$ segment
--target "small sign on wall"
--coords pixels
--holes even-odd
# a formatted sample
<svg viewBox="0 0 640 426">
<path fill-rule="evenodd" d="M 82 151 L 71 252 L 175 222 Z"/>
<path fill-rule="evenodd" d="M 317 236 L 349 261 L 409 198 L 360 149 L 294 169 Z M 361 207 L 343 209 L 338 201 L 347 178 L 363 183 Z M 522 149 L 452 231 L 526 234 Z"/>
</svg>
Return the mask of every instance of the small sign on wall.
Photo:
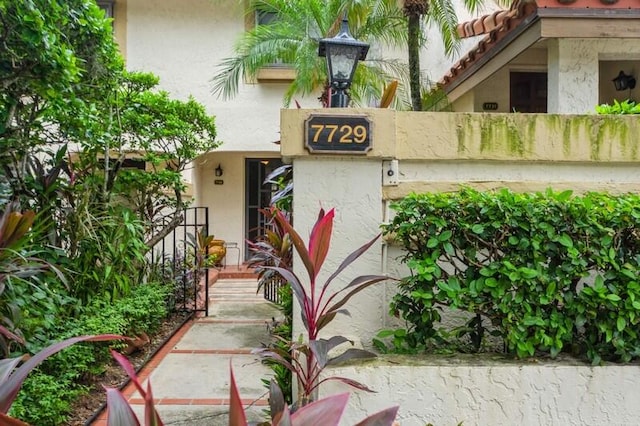
<svg viewBox="0 0 640 426">
<path fill-rule="evenodd" d="M 342 116 L 320 115 L 312 115 L 305 121 L 305 145 L 311 153 L 336 153 L 365 154 L 372 148 L 371 131 L 371 123 L 365 116 Z"/>
<path fill-rule="evenodd" d="M 217 185 L 223 185 L 224 181 L 221 179 L 216 179 L 215 181 L 214 179 L 214 184 Z"/>
<path fill-rule="evenodd" d="M 482 106 L 483 110 L 488 111 L 496 111 L 498 108 L 498 103 L 496 102 L 486 102 L 482 104 Z"/>
</svg>

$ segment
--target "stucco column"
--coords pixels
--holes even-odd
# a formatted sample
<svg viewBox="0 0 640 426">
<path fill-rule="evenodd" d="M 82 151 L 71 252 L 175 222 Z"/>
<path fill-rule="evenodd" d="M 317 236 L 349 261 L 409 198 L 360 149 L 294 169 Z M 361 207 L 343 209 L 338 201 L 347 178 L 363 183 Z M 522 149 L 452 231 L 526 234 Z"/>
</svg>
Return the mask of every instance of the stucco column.
<svg viewBox="0 0 640 426">
<path fill-rule="evenodd" d="M 284 158 L 293 163 L 294 184 L 293 219 L 294 226 L 306 243 L 321 207 L 327 211 L 335 207 L 335 215 L 331 245 L 317 283 L 318 289 L 349 254 L 379 234 L 383 219 L 382 166 L 384 160 L 395 158 L 396 126 L 396 111 L 381 109 L 350 109 L 322 109 L 312 110 L 290 109 L 281 111 L 281 152 Z M 310 153 L 305 147 L 305 122 L 310 116 L 339 115 L 365 117 L 371 124 L 371 149 L 366 154 L 342 153 Z M 385 297 L 389 283 L 381 281 L 351 299 L 345 307 L 350 312 L 350 316 L 339 314 L 321 333 L 322 338 L 341 334 L 369 348 L 373 336 L 384 327 L 389 307 Z M 330 293 L 343 288 L 354 278 L 361 275 L 384 274 L 383 249 L 382 241 L 378 240 L 373 246 L 331 283 Z M 294 305 L 294 338 L 304 332 L 297 301 Z M 294 272 L 308 285 L 307 272 L 299 258 L 294 257 Z"/>
<path fill-rule="evenodd" d="M 382 218 L 381 159 L 340 155 L 332 157 L 302 157 L 293 159 L 294 177 L 294 226 L 306 242 L 321 207 L 327 211 L 335 207 L 334 226 L 330 249 L 318 281 L 318 288 L 350 253 L 380 233 Z M 322 335 L 326 337 L 342 335 L 356 341 L 361 341 L 364 346 L 369 346 L 375 333 L 383 327 L 383 318 L 388 308 L 383 296 L 385 283 L 378 283 L 352 298 L 346 306 L 352 316 L 338 315 L 332 323 L 323 330 Z M 331 292 L 341 289 L 359 275 L 382 274 L 382 243 L 378 241 L 330 285 Z M 294 338 L 305 331 L 300 319 L 299 308 L 295 303 L 294 318 Z M 294 271 L 300 278 L 307 277 L 306 269 L 297 258 L 294 262 Z"/>
<path fill-rule="evenodd" d="M 598 103 L 598 52 L 590 44 L 590 40 L 570 39 L 551 39 L 548 45 L 548 113 L 577 114 L 593 113 L 595 107 Z"/>
</svg>

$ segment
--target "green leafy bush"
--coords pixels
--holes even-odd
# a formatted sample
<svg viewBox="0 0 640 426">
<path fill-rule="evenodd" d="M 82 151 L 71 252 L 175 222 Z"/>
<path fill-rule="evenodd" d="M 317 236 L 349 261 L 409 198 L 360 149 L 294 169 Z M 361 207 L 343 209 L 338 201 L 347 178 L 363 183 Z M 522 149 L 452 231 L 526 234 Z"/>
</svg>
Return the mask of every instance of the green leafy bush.
<svg viewBox="0 0 640 426">
<path fill-rule="evenodd" d="M 523 358 L 543 352 L 555 356 L 562 350 L 586 357 L 596 364 L 602 360 L 625 361 L 640 357 L 640 216 L 640 196 L 631 194 L 618 196 L 596 193 L 573 198 L 571 191 L 559 193 L 516 194 L 506 190 L 485 193 L 465 189 L 456 193 L 411 195 L 393 206 L 397 213 L 392 222 L 383 229 L 407 250 L 404 260 L 413 273 L 403 281 L 391 304 L 391 312 L 408 322 L 407 330 L 382 332 L 381 337 L 393 337 L 394 350 L 415 351 L 424 350 L 444 340 L 438 328 L 441 324 L 441 311 L 446 307 L 466 312 L 470 318 L 465 326 L 447 330 L 445 335 L 466 336 L 474 350 L 481 350 L 490 332 L 503 339 L 506 351 Z"/>
<path fill-rule="evenodd" d="M 11 407 L 11 416 L 22 419 L 28 419 L 29 424 L 38 425 L 56 425 L 65 424 L 68 420 L 67 414 L 71 408 L 71 401 L 83 394 L 86 390 L 81 386 L 76 385 L 71 380 L 44 373 L 39 370 L 34 370 L 29 377 L 25 380 L 18 397 Z"/>
<path fill-rule="evenodd" d="M 634 102 L 629 100 L 625 100 L 621 102 L 614 100 L 614 105 L 603 104 L 596 106 L 596 112 L 599 114 L 640 114 L 640 105 Z"/>
<path fill-rule="evenodd" d="M 32 424 L 44 426 L 64 424 L 72 401 L 85 390 L 81 384 L 86 375 L 103 373 L 104 366 L 110 359 L 109 347 L 114 348 L 123 347 L 125 343 L 112 341 L 101 343 L 78 343 L 51 357 L 35 372 L 26 379 L 25 384 L 12 407 L 12 415 Z M 58 335 L 50 341 L 45 341 L 38 345 L 32 344 L 29 348 L 34 354 L 55 341 L 73 336 L 114 334 L 133 336 L 143 332 L 151 334 L 155 331 L 169 312 L 166 301 L 171 290 L 171 286 L 155 283 L 136 285 L 127 297 L 111 302 L 109 295 L 94 299 L 91 304 L 82 309 L 77 318 L 58 324 Z M 46 404 L 42 402 L 46 395 Z"/>
</svg>

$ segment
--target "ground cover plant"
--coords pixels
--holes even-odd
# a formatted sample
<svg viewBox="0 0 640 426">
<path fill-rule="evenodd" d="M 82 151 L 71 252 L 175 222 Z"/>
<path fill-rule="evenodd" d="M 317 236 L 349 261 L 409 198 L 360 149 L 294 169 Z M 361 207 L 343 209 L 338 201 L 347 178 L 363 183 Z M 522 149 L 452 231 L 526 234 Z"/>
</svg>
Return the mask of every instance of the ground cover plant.
<svg viewBox="0 0 640 426">
<path fill-rule="evenodd" d="M 486 347 L 489 333 L 501 339 L 506 352 L 522 358 L 545 354 L 554 357 L 563 352 L 586 358 L 597 364 L 604 360 L 625 362 L 640 357 L 640 199 L 636 194 L 614 195 L 590 193 L 575 197 L 570 191 L 529 194 L 518 194 L 508 191 L 486 192 L 464 189 L 459 192 L 411 195 L 393 205 L 396 216 L 383 230 L 407 251 L 403 259 L 413 273 L 403 280 L 391 304 L 391 312 L 406 322 L 406 328 L 380 332 L 376 345 L 381 349 L 414 352 L 432 349 L 447 342 L 452 336 L 465 337 L 468 350 L 479 351 Z M 442 330 L 443 311 L 465 311 L 468 321 L 464 326 Z"/>
</svg>

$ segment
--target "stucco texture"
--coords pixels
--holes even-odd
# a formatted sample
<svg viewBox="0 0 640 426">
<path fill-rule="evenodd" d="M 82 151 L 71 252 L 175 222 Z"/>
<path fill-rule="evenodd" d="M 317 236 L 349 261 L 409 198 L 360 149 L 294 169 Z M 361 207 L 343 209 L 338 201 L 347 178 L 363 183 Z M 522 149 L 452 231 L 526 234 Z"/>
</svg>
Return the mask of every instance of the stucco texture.
<svg viewBox="0 0 640 426">
<path fill-rule="evenodd" d="M 365 365 L 328 368 L 323 377 L 335 376 L 348 377 L 365 384 L 377 393 L 368 393 L 354 390 L 341 383 L 329 381 L 321 388 L 321 396 L 351 391 L 350 402 L 341 424 L 350 425 L 385 407 L 400 405 L 398 420 L 402 426 L 423 426 L 428 423 L 438 426 L 454 426 L 462 422 L 463 426 L 516 425 L 521 426 L 636 425 L 640 416 L 640 406 L 637 385 L 640 381 L 640 370 L 637 365 L 597 367 L 567 363 L 548 364 L 543 362 L 485 361 L 480 362 L 445 356 L 440 356 L 433 359 L 386 357 Z"/>
</svg>

